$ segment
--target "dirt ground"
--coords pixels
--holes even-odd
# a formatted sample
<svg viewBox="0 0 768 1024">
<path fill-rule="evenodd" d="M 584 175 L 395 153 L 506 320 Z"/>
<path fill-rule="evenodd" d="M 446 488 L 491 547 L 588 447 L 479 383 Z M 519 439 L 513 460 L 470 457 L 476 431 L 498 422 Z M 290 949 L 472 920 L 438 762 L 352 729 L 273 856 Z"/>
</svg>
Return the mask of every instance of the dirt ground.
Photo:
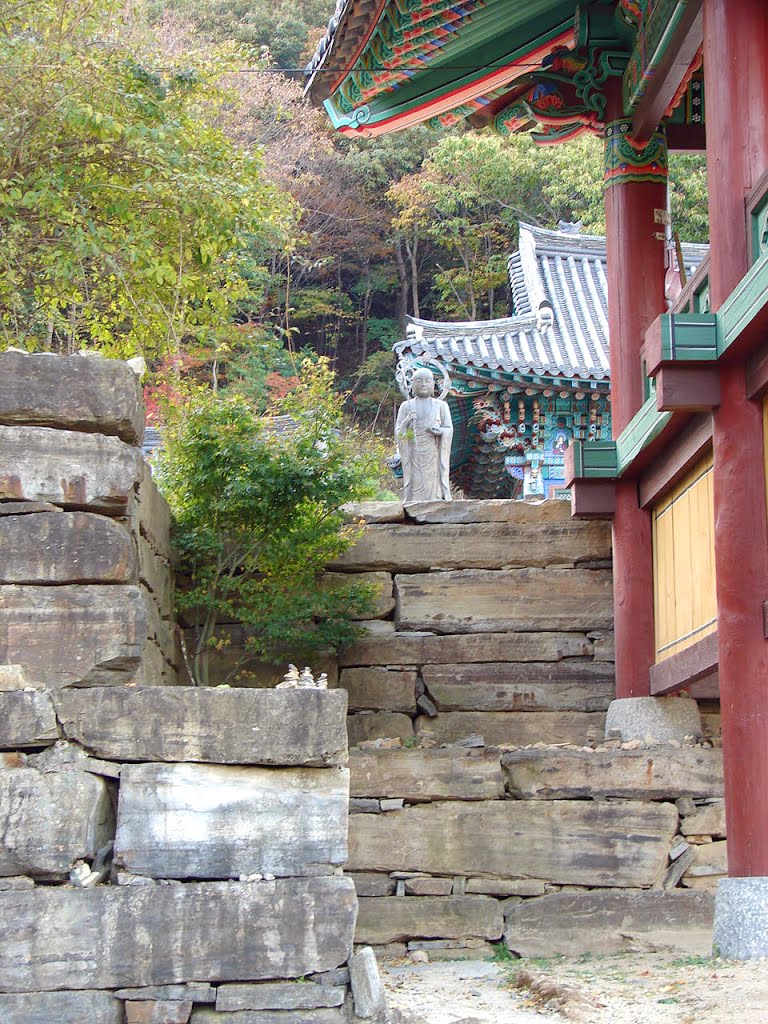
<svg viewBox="0 0 768 1024">
<path fill-rule="evenodd" d="M 740 963 L 700 957 L 631 953 L 612 956 L 590 956 L 504 962 L 479 961 L 415 964 L 404 961 L 383 962 L 381 970 L 393 1019 L 398 1024 L 539 1024 L 571 1021 L 588 1024 L 768 1024 L 768 960 Z"/>
</svg>

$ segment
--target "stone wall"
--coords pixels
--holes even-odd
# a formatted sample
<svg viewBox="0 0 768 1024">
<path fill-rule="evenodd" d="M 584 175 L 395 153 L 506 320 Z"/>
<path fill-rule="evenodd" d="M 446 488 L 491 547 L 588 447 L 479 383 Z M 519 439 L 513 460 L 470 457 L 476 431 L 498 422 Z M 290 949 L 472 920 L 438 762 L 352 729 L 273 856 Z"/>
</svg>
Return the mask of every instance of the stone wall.
<svg viewBox="0 0 768 1024">
<path fill-rule="evenodd" d="M 379 587 L 379 618 L 369 621 L 367 636 L 340 656 L 339 683 L 348 691 L 351 787 L 349 869 L 361 900 L 356 939 L 394 953 L 422 947 L 435 956 L 469 955 L 505 937 L 510 948 L 524 955 L 670 946 L 697 952 L 709 951 L 712 887 L 725 870 L 721 756 L 715 740 L 693 737 L 676 745 L 605 738 L 605 712 L 614 692 L 609 524 L 572 521 L 567 503 L 469 502 L 410 506 L 407 517 L 397 503 L 356 509 L 369 523 L 361 540 L 332 570 L 364 574 Z"/>
<path fill-rule="evenodd" d="M 36 355 L 10 351 L 0 354 L 0 590 L 0 664 L 23 664 L 26 684 L 50 688 L 121 684 L 134 681 L 167 686 L 178 682 L 170 550 L 170 515 L 155 486 L 139 447 L 144 427 L 144 413 L 139 380 L 126 364 L 97 357 Z"/>
<path fill-rule="evenodd" d="M 360 1014 L 373 1021 L 384 1009 L 368 949 L 351 956 L 357 906 L 353 882 L 340 872 L 348 850 L 347 697 L 342 690 L 275 691 L 169 686 L 176 681 L 168 510 L 151 482 L 138 447 L 144 419 L 137 380 L 125 365 L 96 358 L 39 356 L 10 352 L 0 356 L 0 851 L 0 1019 L 5 1024 L 171 1024 L 348 1024 Z"/>
</svg>

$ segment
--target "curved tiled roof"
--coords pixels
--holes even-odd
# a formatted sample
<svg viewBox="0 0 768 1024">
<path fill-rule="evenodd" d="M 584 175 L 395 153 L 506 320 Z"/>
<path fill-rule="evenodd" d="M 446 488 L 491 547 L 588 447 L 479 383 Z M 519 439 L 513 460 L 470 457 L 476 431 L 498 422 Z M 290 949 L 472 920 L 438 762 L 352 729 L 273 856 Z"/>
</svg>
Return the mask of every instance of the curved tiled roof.
<svg viewBox="0 0 768 1024">
<path fill-rule="evenodd" d="M 488 321 L 445 323 L 412 318 L 405 340 L 395 346 L 396 352 L 452 363 L 518 373 L 589 380 L 608 380 L 610 373 L 607 308 L 606 241 L 604 237 L 574 233 L 573 227 L 564 225 L 565 230 L 554 231 L 520 223 L 520 247 L 508 260 L 509 279 L 516 316 Z M 707 255 L 708 246 L 685 244 L 682 251 L 687 273 L 691 274 Z"/>
</svg>

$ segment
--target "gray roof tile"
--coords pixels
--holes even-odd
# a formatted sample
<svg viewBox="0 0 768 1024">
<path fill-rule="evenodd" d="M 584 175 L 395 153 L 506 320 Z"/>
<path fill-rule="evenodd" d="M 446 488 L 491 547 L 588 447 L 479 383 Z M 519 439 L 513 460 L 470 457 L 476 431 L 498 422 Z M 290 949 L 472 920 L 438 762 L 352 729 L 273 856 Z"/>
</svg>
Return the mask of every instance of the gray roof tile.
<svg viewBox="0 0 768 1024">
<path fill-rule="evenodd" d="M 508 260 L 509 280 L 516 316 L 496 320 L 448 323 L 411 318 L 407 338 L 395 346 L 396 353 L 512 372 L 540 374 L 578 379 L 607 380 L 610 374 L 607 308 L 606 238 L 544 229 L 520 222 L 520 247 Z M 689 277 L 709 251 L 706 245 L 683 244 L 683 255 Z M 550 327 L 538 320 L 540 305 L 549 302 L 555 319 Z"/>
</svg>

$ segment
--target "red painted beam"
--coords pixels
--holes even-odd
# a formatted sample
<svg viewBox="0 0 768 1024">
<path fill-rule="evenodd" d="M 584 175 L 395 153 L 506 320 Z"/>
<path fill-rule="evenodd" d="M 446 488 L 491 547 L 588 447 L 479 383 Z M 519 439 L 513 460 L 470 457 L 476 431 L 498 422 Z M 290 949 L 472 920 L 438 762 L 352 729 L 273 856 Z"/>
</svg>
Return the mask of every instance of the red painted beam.
<svg viewBox="0 0 768 1024">
<path fill-rule="evenodd" d="M 698 366 L 694 365 L 678 365 L 667 363 L 661 366 L 656 375 L 656 384 L 657 410 L 662 411 L 687 411 L 691 412 L 710 410 L 720 403 L 720 375 L 717 365 Z"/>
</svg>

